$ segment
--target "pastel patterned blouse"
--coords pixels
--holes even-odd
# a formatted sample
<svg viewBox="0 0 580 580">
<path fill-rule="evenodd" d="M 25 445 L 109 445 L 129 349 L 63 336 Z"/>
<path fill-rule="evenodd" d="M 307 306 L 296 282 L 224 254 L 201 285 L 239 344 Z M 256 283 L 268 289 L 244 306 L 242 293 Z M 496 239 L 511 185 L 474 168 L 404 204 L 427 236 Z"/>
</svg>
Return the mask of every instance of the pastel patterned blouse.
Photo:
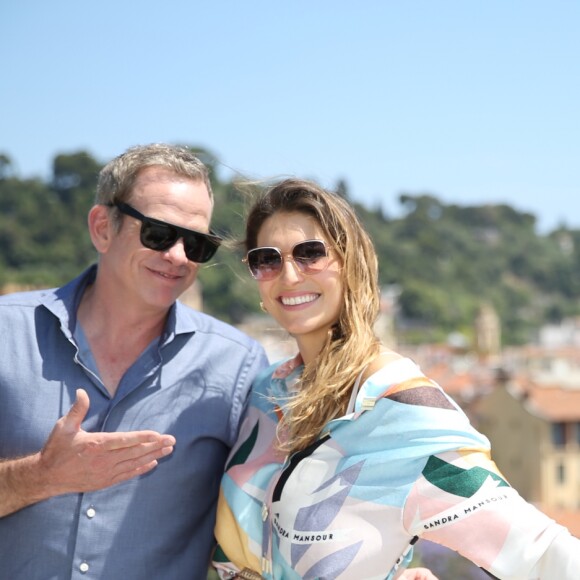
<svg viewBox="0 0 580 580">
<path fill-rule="evenodd" d="M 239 439 L 230 456 L 221 489 L 216 530 L 218 546 L 213 560 L 221 578 L 228 578 L 245 569 L 239 577 L 278 579 L 391 579 L 410 559 L 412 545 L 419 536 L 456 550 L 498 578 L 580 578 L 580 541 L 525 501 L 510 486 L 490 458 L 488 440 L 475 430 L 459 407 L 409 359 L 401 358 L 388 364 L 354 389 L 354 395 L 346 415 L 329 423 L 313 446 L 286 458 L 273 448 L 276 428 L 286 401 L 302 371 L 301 359 L 297 357 L 271 367 L 257 378 Z"/>
</svg>

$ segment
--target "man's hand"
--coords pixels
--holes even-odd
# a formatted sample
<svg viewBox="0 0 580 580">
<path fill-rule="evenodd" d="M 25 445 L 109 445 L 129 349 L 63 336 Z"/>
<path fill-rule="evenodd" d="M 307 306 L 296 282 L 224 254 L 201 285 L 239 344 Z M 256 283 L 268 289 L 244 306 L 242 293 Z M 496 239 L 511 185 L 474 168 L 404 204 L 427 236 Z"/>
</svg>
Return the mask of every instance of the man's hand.
<svg viewBox="0 0 580 580">
<path fill-rule="evenodd" d="M 44 499 L 67 493 L 76 493 L 99 490 L 146 473 L 156 467 L 158 459 L 171 453 L 175 444 L 174 437 L 153 431 L 115 432 L 88 433 L 80 428 L 89 408 L 89 398 L 84 390 L 78 389 L 75 402 L 67 414 L 57 421 L 43 449 L 38 453 L 25 458 L 0 462 L 0 517 Z"/>
<path fill-rule="evenodd" d="M 162 435 L 153 431 L 87 433 L 80 428 L 89 408 L 89 398 L 84 390 L 78 389 L 76 400 L 69 412 L 57 422 L 40 454 L 39 466 L 47 476 L 47 482 L 55 495 L 64 493 L 92 491 L 104 488 L 148 472 L 156 466 L 158 459 L 172 452 L 175 440 L 172 436 Z"/>
</svg>

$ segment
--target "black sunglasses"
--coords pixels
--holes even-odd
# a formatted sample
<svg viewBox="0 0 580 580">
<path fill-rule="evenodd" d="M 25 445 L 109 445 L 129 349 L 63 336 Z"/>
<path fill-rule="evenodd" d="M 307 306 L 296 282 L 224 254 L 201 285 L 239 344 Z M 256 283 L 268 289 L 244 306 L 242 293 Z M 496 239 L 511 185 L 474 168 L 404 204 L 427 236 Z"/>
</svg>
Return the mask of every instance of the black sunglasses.
<svg viewBox="0 0 580 580">
<path fill-rule="evenodd" d="M 303 275 L 313 275 L 325 271 L 329 264 L 329 250 L 323 240 L 305 240 L 296 244 L 286 256 L 280 249 L 275 247 L 260 247 L 250 250 L 243 260 L 247 265 L 252 276 L 259 281 L 270 281 L 275 279 L 282 273 L 284 260 L 291 260 Z"/>
<path fill-rule="evenodd" d="M 140 240 L 144 247 L 157 251 L 165 251 L 171 247 L 181 238 L 183 238 L 185 254 L 190 261 L 198 263 L 205 263 L 213 257 L 222 241 L 220 237 L 212 233 L 208 234 L 184 228 L 159 220 L 145 216 L 133 207 L 123 202 L 107 204 L 115 207 L 122 213 L 137 219 L 141 221 Z"/>
</svg>

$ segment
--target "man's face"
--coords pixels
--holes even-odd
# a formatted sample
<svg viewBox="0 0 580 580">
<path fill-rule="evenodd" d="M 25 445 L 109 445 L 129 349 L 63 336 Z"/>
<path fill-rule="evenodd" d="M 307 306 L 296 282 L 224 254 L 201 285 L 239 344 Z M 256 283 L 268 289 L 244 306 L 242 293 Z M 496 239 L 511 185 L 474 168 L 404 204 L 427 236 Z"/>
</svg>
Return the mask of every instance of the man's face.
<svg viewBox="0 0 580 580">
<path fill-rule="evenodd" d="M 200 264 L 189 261 L 185 254 L 182 238 L 165 251 L 150 250 L 142 245 L 140 240 L 141 220 L 124 215 L 120 230 L 112 236 L 111 242 L 101 257 L 101 265 L 105 272 L 112 275 L 121 299 L 144 309 L 144 314 L 149 310 L 166 310 L 194 281 Z M 207 188 L 202 180 L 193 180 L 179 176 L 162 167 L 149 167 L 140 172 L 127 203 L 146 216 L 199 232 L 209 233 L 212 205 Z"/>
</svg>

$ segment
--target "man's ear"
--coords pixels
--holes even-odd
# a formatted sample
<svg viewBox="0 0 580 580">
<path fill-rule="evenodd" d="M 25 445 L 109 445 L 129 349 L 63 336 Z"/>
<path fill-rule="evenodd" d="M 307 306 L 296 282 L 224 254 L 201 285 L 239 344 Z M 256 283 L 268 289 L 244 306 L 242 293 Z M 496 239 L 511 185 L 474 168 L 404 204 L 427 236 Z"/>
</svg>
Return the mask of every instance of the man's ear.
<svg viewBox="0 0 580 580">
<path fill-rule="evenodd" d="M 114 233 L 113 229 L 112 218 L 108 207 L 104 205 L 95 205 L 90 210 L 88 216 L 88 224 L 90 237 L 94 246 L 99 253 L 106 253 Z"/>
</svg>

